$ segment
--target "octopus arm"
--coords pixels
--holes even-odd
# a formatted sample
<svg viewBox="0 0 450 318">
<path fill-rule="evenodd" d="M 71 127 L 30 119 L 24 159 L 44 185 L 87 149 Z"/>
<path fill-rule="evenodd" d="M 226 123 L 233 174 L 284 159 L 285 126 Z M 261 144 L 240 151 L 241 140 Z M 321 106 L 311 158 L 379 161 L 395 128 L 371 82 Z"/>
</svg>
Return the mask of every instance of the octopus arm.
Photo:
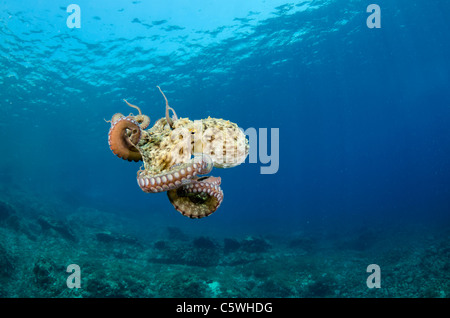
<svg viewBox="0 0 450 318">
<path fill-rule="evenodd" d="M 243 132 L 236 124 L 229 121 L 209 117 L 202 120 L 200 126 L 187 118 L 178 118 L 174 109 L 169 106 L 168 100 L 158 85 L 157 87 L 165 99 L 165 117 L 156 121 L 152 128 L 146 130 L 150 124 L 150 118 L 142 113 L 139 107 L 124 100 L 128 106 L 137 110 L 138 114 L 125 116 L 119 113 L 113 115 L 108 136 L 109 145 L 112 152 L 120 158 L 130 161 L 144 161 L 144 169 L 137 172 L 137 183 L 144 192 L 155 193 L 167 191 L 168 199 L 178 212 L 190 218 L 203 218 L 215 212 L 221 204 L 223 199 L 223 192 L 220 187 L 221 181 L 220 177 L 199 176 L 210 173 L 213 167 L 222 168 L 230 168 L 238 165 L 245 161 L 249 150 L 248 140 Z M 194 151 L 194 158 L 187 157 Z M 174 114 L 170 118 L 170 110 Z M 179 129 L 186 133 L 180 133 Z"/>
<path fill-rule="evenodd" d="M 217 210 L 222 202 L 223 198 L 223 192 L 220 187 L 221 181 L 221 177 L 208 177 L 205 179 L 199 179 L 190 183 L 169 191 L 167 193 L 169 200 L 177 211 L 179 211 L 181 214 L 190 218 L 202 218 L 208 216 Z"/>
<path fill-rule="evenodd" d="M 194 158 L 187 163 L 174 165 L 168 170 L 155 174 L 151 174 L 145 170 L 140 171 L 138 172 L 137 181 L 141 189 L 145 192 L 162 192 L 177 188 L 185 184 L 189 184 L 193 178 L 194 178 L 198 175 L 207 174 L 212 170 L 213 164 L 212 160 L 208 155 L 202 154 L 194 154 Z"/>
<path fill-rule="evenodd" d="M 121 158 L 125 160 L 132 161 L 138 161 L 142 160 L 141 152 L 134 146 L 139 142 L 141 134 L 141 130 L 138 122 L 133 119 L 129 117 L 122 117 L 114 122 L 113 121 L 108 135 L 108 140 L 111 151 L 116 155 Z M 130 131 L 132 133 L 129 135 Z"/>
</svg>

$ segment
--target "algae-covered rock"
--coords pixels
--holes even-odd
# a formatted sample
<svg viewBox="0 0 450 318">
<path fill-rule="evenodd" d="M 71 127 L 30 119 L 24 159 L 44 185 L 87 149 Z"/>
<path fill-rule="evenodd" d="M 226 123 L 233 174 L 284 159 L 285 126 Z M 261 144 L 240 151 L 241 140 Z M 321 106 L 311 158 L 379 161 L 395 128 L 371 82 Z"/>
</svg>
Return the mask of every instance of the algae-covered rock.
<svg viewBox="0 0 450 318">
<path fill-rule="evenodd" d="M 0 245 L 0 278 L 6 278 L 11 276 L 15 268 L 13 256 L 11 254 L 1 243 Z"/>
<path fill-rule="evenodd" d="M 48 216 L 39 216 L 37 221 L 41 227 L 44 232 L 52 231 L 59 234 L 60 235 L 64 238 L 71 241 L 77 241 L 76 237 L 72 231 L 70 226 L 68 223 L 58 220 L 55 219 Z"/>
</svg>

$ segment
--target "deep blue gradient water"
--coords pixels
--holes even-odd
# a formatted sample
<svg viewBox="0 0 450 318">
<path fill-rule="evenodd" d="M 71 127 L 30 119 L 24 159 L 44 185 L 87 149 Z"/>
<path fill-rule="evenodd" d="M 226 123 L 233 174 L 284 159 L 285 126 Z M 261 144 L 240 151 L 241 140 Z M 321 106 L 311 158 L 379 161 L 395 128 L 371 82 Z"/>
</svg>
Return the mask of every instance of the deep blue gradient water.
<svg viewBox="0 0 450 318">
<path fill-rule="evenodd" d="M 237 1 L 75 1 L 81 7 L 81 28 L 67 28 L 67 1 L 0 1 L 0 134 L 1 138 L 0 179 L 3 188 L 16 188 L 78 206 L 88 206 L 132 217 L 149 233 L 169 225 L 178 227 L 189 233 L 206 234 L 212 237 L 297 233 L 311 228 L 326 232 L 338 232 L 347 228 L 404 226 L 423 223 L 447 225 L 450 220 L 450 36 L 447 18 L 450 8 L 449 1 L 376 1 L 381 9 L 381 28 L 368 28 L 366 24 L 368 1 Z M 142 192 L 136 183 L 136 172 L 141 164 L 119 160 L 109 149 L 107 139 L 110 118 L 115 112 L 130 113 L 122 98 L 140 106 L 153 122 L 164 116 L 164 101 L 157 88 L 161 86 L 178 116 L 199 119 L 210 117 L 229 119 L 244 129 L 279 128 L 279 170 L 274 174 L 260 174 L 260 168 L 270 164 L 246 162 L 232 169 L 214 169 L 212 174 L 221 177 L 224 200 L 218 211 L 206 219 L 192 220 L 182 216 L 169 204 L 165 193 L 149 194 Z"/>
</svg>

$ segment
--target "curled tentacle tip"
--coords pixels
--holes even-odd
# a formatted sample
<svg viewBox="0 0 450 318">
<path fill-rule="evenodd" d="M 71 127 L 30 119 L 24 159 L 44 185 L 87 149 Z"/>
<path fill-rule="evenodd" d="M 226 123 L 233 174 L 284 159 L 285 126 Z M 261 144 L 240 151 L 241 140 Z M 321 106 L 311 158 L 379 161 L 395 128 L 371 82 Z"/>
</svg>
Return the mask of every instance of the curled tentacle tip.
<svg viewBox="0 0 450 318">
<path fill-rule="evenodd" d="M 134 118 L 139 124 L 141 128 L 142 129 L 146 129 L 150 124 L 150 117 L 146 115 L 138 115 L 134 116 Z"/>
<path fill-rule="evenodd" d="M 149 126 L 150 122 L 150 117 L 146 115 L 143 115 L 139 107 L 130 103 L 125 99 L 123 99 L 127 104 L 129 106 L 138 110 L 139 114 L 135 116 L 133 114 L 129 114 L 128 117 L 131 117 L 135 119 L 139 124 L 141 128 L 141 129 L 145 129 Z"/>
<path fill-rule="evenodd" d="M 169 107 L 167 108 L 173 112 L 172 120 L 174 121 L 177 121 L 178 119 L 178 117 L 175 111 L 172 107 Z"/>
<path fill-rule="evenodd" d="M 166 120 L 169 125 L 172 130 L 173 128 L 173 120 L 177 120 L 178 118 L 174 109 L 169 106 L 168 101 L 165 95 L 159 86 L 157 86 L 157 87 L 163 96 L 165 100 L 166 104 L 166 109 L 165 113 L 166 117 Z M 172 111 L 174 115 L 174 119 L 170 118 L 169 114 L 169 110 L 171 110 Z"/>
<path fill-rule="evenodd" d="M 123 99 L 127 105 L 138 110 L 140 116 L 141 114 L 142 116 L 142 113 L 139 107 L 128 102 L 127 100 Z"/>
<path fill-rule="evenodd" d="M 190 218 L 194 218 L 199 219 L 208 216 L 216 211 L 221 204 L 223 199 L 223 192 L 220 187 L 220 179 L 213 177 L 205 177 L 195 180 L 191 180 L 190 184 L 183 185 L 177 189 L 173 189 L 167 192 L 169 200 L 175 208 L 177 210 L 182 214 Z"/>
<path fill-rule="evenodd" d="M 111 121 L 109 122 L 113 123 L 117 121 L 121 118 L 125 116 L 124 115 L 120 113 L 117 113 L 113 115 Z"/>
<path fill-rule="evenodd" d="M 125 160 L 132 161 L 139 161 L 143 159 L 139 151 L 135 146 L 140 140 L 141 135 L 141 131 L 138 122 L 131 118 L 123 116 L 117 120 L 112 122 L 110 130 L 108 136 L 108 141 L 112 152 L 119 157 Z M 131 134 L 129 135 L 126 133 L 128 130 Z"/>
</svg>

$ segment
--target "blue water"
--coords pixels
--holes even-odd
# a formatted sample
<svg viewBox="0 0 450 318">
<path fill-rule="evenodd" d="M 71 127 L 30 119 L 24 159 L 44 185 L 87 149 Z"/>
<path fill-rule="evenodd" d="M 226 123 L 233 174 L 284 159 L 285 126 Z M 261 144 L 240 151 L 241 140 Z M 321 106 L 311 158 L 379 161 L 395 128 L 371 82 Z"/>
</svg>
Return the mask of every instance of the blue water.
<svg viewBox="0 0 450 318">
<path fill-rule="evenodd" d="M 205 1 L 75 1 L 81 7 L 81 28 L 67 27 L 67 1 L 0 1 L 0 131 L 2 151 L 0 158 L 0 190 L 41 198 L 44 207 L 50 199 L 71 207 L 87 207 L 134 219 L 141 229 L 142 239 L 172 225 L 191 235 L 206 235 L 211 238 L 260 236 L 265 238 L 309 232 L 332 233 L 341 237 L 353 229 L 373 228 L 380 233 L 387 229 L 426 225 L 447 229 L 450 219 L 450 88 L 450 39 L 447 18 L 450 7 L 448 1 L 413 2 L 404 0 L 377 2 L 381 9 L 381 28 L 368 28 L 366 24 L 368 1 L 240 1 L 236 0 L 209 2 Z M 110 125 L 104 122 L 117 112 L 130 113 L 122 98 L 140 106 L 153 122 L 164 116 L 164 101 L 157 88 L 161 86 L 178 116 L 199 119 L 210 117 L 229 119 L 244 129 L 279 128 L 279 170 L 273 174 L 261 174 L 261 167 L 271 164 L 246 162 L 232 169 L 214 169 L 211 174 L 221 177 L 224 200 L 218 211 L 203 220 L 192 220 L 182 216 L 170 205 L 165 194 L 146 194 L 136 185 L 136 172 L 142 164 L 119 160 L 108 148 L 107 135 Z M 419 229 L 410 240 L 421 236 Z M 395 230 L 389 240 L 396 241 Z M 432 231 L 422 235 L 439 235 Z"/>
</svg>

